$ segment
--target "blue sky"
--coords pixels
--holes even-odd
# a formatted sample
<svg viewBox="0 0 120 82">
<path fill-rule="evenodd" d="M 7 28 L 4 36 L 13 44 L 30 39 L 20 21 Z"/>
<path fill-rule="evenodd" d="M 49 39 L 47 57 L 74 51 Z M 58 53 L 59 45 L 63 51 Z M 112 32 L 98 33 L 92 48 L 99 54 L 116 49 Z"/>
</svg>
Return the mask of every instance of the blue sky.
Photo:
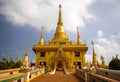
<svg viewBox="0 0 120 82">
<path fill-rule="evenodd" d="M 116 55 L 117 53 L 120 58 L 120 22 L 119 24 L 120 18 L 120 1 L 118 0 L 108 0 L 110 1 L 104 0 L 66 0 L 62 1 L 54 0 L 0 0 L 0 58 L 9 56 L 9 57 L 14 59 L 14 61 L 18 54 L 19 55 L 20 55 L 22 61 L 24 55 L 26 46 L 26 42 L 28 41 L 30 42 L 29 53 L 29 60 L 32 61 L 34 60 L 34 56 L 35 56 L 34 52 L 32 50 L 32 46 L 37 43 L 39 42 L 41 27 L 44 27 L 44 38 L 47 43 L 49 39 L 50 41 L 54 35 L 55 30 L 56 28 L 58 16 L 58 6 L 60 2 L 62 4 L 62 8 L 63 22 L 65 30 L 68 35 L 69 39 L 71 39 L 74 43 L 76 40 L 76 28 L 78 25 L 80 33 L 80 34 L 82 41 L 82 42 L 87 44 L 89 49 L 88 50 L 86 55 L 87 61 L 91 61 L 92 54 L 91 43 L 92 39 L 95 43 L 95 50 L 98 58 L 100 61 L 100 56 L 102 55 L 104 56 L 107 63 L 111 60 L 111 57 Z"/>
</svg>

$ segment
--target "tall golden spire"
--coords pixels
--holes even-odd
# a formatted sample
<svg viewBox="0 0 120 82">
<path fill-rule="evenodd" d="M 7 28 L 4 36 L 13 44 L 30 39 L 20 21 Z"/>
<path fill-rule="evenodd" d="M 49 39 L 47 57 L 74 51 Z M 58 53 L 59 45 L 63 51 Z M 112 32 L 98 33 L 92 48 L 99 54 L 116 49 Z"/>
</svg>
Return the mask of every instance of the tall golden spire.
<svg viewBox="0 0 120 82">
<path fill-rule="evenodd" d="M 77 28 L 77 44 L 82 44 L 79 32 L 78 27 Z"/>
<path fill-rule="evenodd" d="M 61 7 L 62 9 L 61 3 L 59 6 L 59 16 L 58 21 L 58 25 L 63 25 L 62 18 Z"/>
<path fill-rule="evenodd" d="M 96 56 L 94 48 L 94 42 L 92 40 L 92 45 L 93 55 L 95 55 Z"/>
<path fill-rule="evenodd" d="M 62 7 L 60 3 L 59 8 L 59 14 L 57 26 L 56 31 L 54 35 L 54 36 L 53 40 L 67 40 L 68 38 L 65 32 L 64 33 L 64 29 L 62 19 L 62 13 L 61 9 Z"/>
<path fill-rule="evenodd" d="M 28 54 L 28 49 L 29 43 L 27 41 L 27 45 L 25 54 L 22 64 L 23 67 L 27 67 L 28 69 L 29 65 Z"/>
<path fill-rule="evenodd" d="M 97 60 L 96 54 L 94 48 L 94 42 L 92 40 L 92 46 L 93 54 L 92 65 L 96 67 L 97 67 L 99 63 L 98 62 L 98 58 Z"/>
<path fill-rule="evenodd" d="M 44 41 L 43 34 L 43 26 L 41 29 L 41 34 L 39 43 L 40 45 L 44 45 Z"/>
<path fill-rule="evenodd" d="M 56 33 L 60 32 L 64 32 L 64 29 L 62 19 L 62 13 L 61 9 L 62 7 L 60 3 L 59 8 L 59 16 L 57 26 Z"/>
</svg>

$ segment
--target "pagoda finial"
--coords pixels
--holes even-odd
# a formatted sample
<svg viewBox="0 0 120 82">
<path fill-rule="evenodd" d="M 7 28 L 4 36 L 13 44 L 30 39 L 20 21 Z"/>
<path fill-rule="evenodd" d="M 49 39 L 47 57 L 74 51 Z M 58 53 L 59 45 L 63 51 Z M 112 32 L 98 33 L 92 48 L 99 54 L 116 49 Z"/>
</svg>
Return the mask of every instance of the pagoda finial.
<svg viewBox="0 0 120 82">
<path fill-rule="evenodd" d="M 28 53 L 29 42 L 27 41 L 26 51 L 24 57 L 22 64 L 22 66 L 28 68 L 29 66 Z"/>
<path fill-rule="evenodd" d="M 94 46 L 94 42 L 92 40 L 91 44 L 92 43 L 93 54 L 96 55 L 95 53 Z"/>
<path fill-rule="evenodd" d="M 44 45 L 44 43 L 43 32 L 44 28 L 42 26 L 41 30 L 41 34 L 39 43 L 40 45 Z"/>
<path fill-rule="evenodd" d="M 99 63 L 97 58 L 96 55 L 94 48 L 94 42 L 92 40 L 91 44 L 92 42 L 92 48 L 93 54 L 92 65 L 96 67 L 97 67 L 97 66 Z"/>
<path fill-rule="evenodd" d="M 55 32 L 53 40 L 67 40 L 68 38 L 65 32 L 64 33 L 64 29 L 62 19 L 62 13 L 61 9 L 62 7 L 60 3 L 59 5 L 59 15 L 57 25 L 56 32 Z"/>
<path fill-rule="evenodd" d="M 43 38 L 44 27 L 42 27 L 41 29 L 42 33 L 41 31 L 41 37 Z"/>
<path fill-rule="evenodd" d="M 77 26 L 77 44 L 81 44 L 82 43 L 81 40 L 78 28 Z"/>
<path fill-rule="evenodd" d="M 59 8 L 62 8 L 61 4 L 59 4 Z"/>
<path fill-rule="evenodd" d="M 30 42 L 28 40 L 26 44 L 26 49 L 25 56 L 28 56 L 28 48 L 30 44 Z"/>
<path fill-rule="evenodd" d="M 58 21 L 58 25 L 63 25 L 62 20 L 62 13 L 61 9 L 62 7 L 60 3 L 59 5 L 59 16 Z"/>
<path fill-rule="evenodd" d="M 61 9 L 62 7 L 60 3 L 59 5 L 59 14 L 57 26 L 56 33 L 60 32 L 64 32 L 63 24 L 62 19 L 62 13 Z"/>
</svg>

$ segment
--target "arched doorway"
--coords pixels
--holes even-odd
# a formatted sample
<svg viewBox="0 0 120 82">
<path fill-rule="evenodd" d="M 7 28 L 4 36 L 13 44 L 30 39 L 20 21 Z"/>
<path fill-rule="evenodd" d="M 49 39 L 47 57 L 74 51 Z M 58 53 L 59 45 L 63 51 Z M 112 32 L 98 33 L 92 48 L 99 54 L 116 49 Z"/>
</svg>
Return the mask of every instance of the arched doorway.
<svg viewBox="0 0 120 82">
<path fill-rule="evenodd" d="M 69 63 L 67 58 L 66 57 L 62 48 L 59 48 L 57 51 L 56 55 L 53 59 L 52 64 L 54 68 L 52 69 L 56 68 L 57 72 L 59 70 L 65 70 L 68 65 L 68 63 Z"/>
<path fill-rule="evenodd" d="M 75 69 L 81 69 L 81 62 L 74 62 Z"/>
<path fill-rule="evenodd" d="M 63 65 L 61 61 L 59 61 L 57 65 L 57 69 L 55 70 L 59 71 L 63 70 Z"/>
</svg>

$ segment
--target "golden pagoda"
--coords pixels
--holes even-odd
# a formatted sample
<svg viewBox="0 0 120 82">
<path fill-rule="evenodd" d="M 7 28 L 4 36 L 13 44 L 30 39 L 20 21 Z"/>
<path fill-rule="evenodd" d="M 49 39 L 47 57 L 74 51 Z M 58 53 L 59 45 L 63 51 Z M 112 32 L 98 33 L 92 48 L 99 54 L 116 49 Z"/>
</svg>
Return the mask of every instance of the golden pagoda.
<svg viewBox="0 0 120 82">
<path fill-rule="evenodd" d="M 77 37 L 76 42 L 74 45 L 73 43 L 68 37 L 64 30 L 63 21 L 62 23 L 62 18 L 61 3 L 59 6 L 59 14 L 58 21 L 55 34 L 54 35 L 53 39 L 46 44 L 44 44 L 43 30 L 42 30 L 40 39 L 39 43 L 34 45 L 33 48 L 34 53 L 35 51 L 35 66 L 38 67 L 42 66 L 44 65 L 47 69 L 48 67 L 48 71 L 51 71 L 55 69 L 56 70 L 68 70 L 72 71 L 74 67 L 75 69 L 76 67 L 81 68 L 86 66 L 85 63 L 85 58 L 86 52 L 88 48 L 87 45 L 82 43 L 80 37 L 78 29 L 77 30 Z"/>
<path fill-rule="evenodd" d="M 29 64 L 28 57 L 28 47 L 26 47 L 26 50 L 24 58 L 22 62 L 22 67 L 29 68 Z"/>
<path fill-rule="evenodd" d="M 94 47 L 94 42 L 92 40 L 92 47 L 93 55 L 92 62 L 92 66 L 97 67 L 98 67 L 99 64 L 98 59 L 95 52 Z"/>
</svg>

